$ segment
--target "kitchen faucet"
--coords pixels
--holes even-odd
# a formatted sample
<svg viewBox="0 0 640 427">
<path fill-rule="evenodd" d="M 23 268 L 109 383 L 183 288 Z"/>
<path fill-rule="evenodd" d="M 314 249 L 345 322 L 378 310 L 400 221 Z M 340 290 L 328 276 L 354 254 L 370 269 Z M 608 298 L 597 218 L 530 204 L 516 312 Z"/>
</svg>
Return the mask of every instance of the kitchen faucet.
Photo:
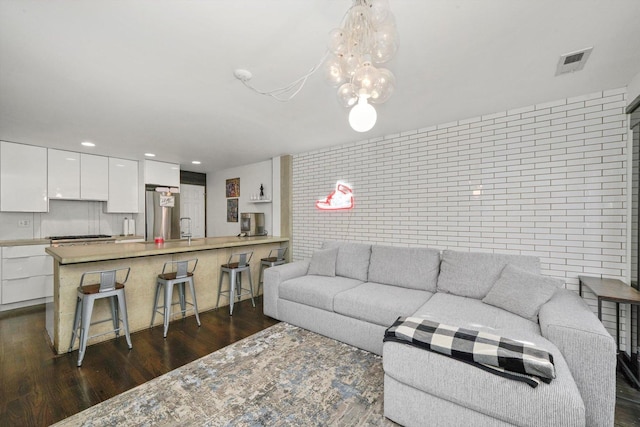
<svg viewBox="0 0 640 427">
<path fill-rule="evenodd" d="M 188 243 L 191 244 L 191 239 L 192 235 L 191 228 L 192 221 L 190 217 L 181 217 L 180 220 L 181 238 L 187 237 L 188 239 Z M 188 226 L 188 232 L 186 232 L 182 231 L 183 227 L 182 226 L 182 222 L 183 220 L 187 220 Z"/>
</svg>

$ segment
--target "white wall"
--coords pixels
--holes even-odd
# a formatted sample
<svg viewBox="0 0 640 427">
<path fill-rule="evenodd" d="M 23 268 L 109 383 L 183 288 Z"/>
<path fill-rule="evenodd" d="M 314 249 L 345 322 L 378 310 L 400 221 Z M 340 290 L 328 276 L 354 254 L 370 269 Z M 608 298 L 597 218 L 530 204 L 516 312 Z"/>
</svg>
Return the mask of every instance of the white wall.
<svg viewBox="0 0 640 427">
<path fill-rule="evenodd" d="M 272 200 L 272 217 L 270 233 L 275 236 L 281 236 L 281 205 L 282 201 L 281 186 L 281 157 L 274 157 L 272 160 L 272 192 L 269 196 Z"/>
<path fill-rule="evenodd" d="M 541 257 L 543 273 L 564 279 L 570 289 L 577 290 L 579 274 L 627 279 L 627 141 L 626 92 L 623 88 L 457 121 L 293 156 L 293 253 L 296 259 L 309 258 L 324 240 L 338 239 L 404 246 L 427 246 L 435 248 L 534 255 Z M 337 180 L 348 181 L 354 188 L 355 209 L 346 211 L 319 211 L 314 206 L 315 200 L 326 197 L 333 189 Z M 604 304 L 605 325 L 615 332 L 615 310 L 613 304 Z M 596 303 L 591 294 L 587 300 L 595 311 Z"/>
<path fill-rule="evenodd" d="M 248 212 L 265 212 L 265 228 L 271 236 L 273 229 L 273 203 L 263 203 L 259 204 L 251 203 L 251 195 L 259 194 L 260 184 L 264 186 L 265 196 L 271 198 L 274 193 L 272 181 L 273 170 L 272 159 L 258 163 L 222 170 L 207 174 L 207 237 L 226 236 L 232 236 L 240 233 L 240 222 L 227 222 L 226 210 L 227 206 L 225 190 L 226 179 L 240 178 L 239 213 Z"/>
<path fill-rule="evenodd" d="M 627 88 L 628 97 L 627 95 L 628 104 L 634 101 L 639 95 L 640 97 L 640 73 L 637 73 L 628 85 Z"/>
</svg>

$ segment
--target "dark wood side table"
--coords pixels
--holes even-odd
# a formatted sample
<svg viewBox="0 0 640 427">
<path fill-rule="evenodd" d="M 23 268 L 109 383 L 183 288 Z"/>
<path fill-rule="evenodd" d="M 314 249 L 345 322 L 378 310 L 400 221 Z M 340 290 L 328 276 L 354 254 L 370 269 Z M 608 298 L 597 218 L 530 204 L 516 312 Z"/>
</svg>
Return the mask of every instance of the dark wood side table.
<svg viewBox="0 0 640 427">
<path fill-rule="evenodd" d="M 640 306 L 640 292 L 617 279 L 612 279 L 584 276 L 579 276 L 579 293 L 582 297 L 582 288 L 584 284 L 597 298 L 598 306 L 598 317 L 602 322 L 602 301 L 610 301 L 616 303 L 616 342 L 618 350 L 618 362 L 627 376 L 633 383 L 636 388 L 640 389 L 640 372 L 638 372 L 638 376 L 634 375 L 629 366 L 626 359 L 622 355 L 620 351 L 620 322 L 619 307 L 620 303 Z M 639 315 L 638 326 L 636 329 L 636 335 L 638 335 L 640 328 L 640 317 Z M 637 336 L 637 341 L 640 346 L 640 336 Z M 629 338 L 631 341 L 631 333 Z"/>
</svg>

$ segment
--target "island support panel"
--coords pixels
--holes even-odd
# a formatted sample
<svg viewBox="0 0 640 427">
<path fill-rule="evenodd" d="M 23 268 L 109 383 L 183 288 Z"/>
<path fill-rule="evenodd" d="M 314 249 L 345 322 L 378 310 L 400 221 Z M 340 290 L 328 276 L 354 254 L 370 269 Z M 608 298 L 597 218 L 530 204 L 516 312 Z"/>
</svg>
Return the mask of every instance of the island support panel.
<svg viewBox="0 0 640 427">
<path fill-rule="evenodd" d="M 131 271 L 125 289 L 130 332 L 149 328 L 153 309 L 157 275 L 161 272 L 165 262 L 198 258 L 198 265 L 194 274 L 195 286 L 199 312 L 215 309 L 221 265 L 226 263 L 232 253 L 252 251 L 251 270 L 254 293 L 258 290 L 260 259 L 268 256 L 271 249 L 281 247 L 282 243 L 266 243 L 238 247 L 214 249 L 102 261 L 86 262 L 75 264 L 62 264 L 54 261 L 54 301 L 52 305 L 54 322 L 53 341 L 54 350 L 59 354 L 67 352 L 71 338 L 76 302 L 77 289 L 82 273 L 89 271 L 114 269 L 130 267 Z M 92 321 L 111 318 L 109 305 L 105 299 L 94 306 Z M 91 326 L 89 334 L 93 335 L 112 330 L 112 322 L 106 322 Z M 89 345 L 114 338 L 114 333 L 106 334 L 88 340 Z M 228 311 L 229 299 L 223 295 L 220 299 L 220 310 Z M 179 304 L 172 307 L 172 319 L 180 319 Z M 161 325 L 164 319 L 157 314 L 154 325 Z M 227 276 L 223 280 L 223 290 L 228 289 L 229 282 Z M 174 301 L 178 302 L 178 293 L 176 288 L 173 293 Z M 187 316 L 193 316 L 193 311 L 187 311 Z M 78 339 L 73 348 L 78 349 Z M 191 295 L 186 292 L 188 302 Z M 249 299 L 248 294 L 241 299 Z M 158 339 L 163 339 L 160 331 Z"/>
</svg>

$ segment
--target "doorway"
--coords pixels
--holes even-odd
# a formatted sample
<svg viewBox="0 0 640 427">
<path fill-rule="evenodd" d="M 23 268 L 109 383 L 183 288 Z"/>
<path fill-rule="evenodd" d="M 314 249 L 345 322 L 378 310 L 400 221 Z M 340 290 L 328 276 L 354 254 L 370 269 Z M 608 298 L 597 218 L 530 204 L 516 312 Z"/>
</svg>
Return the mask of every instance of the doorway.
<svg viewBox="0 0 640 427">
<path fill-rule="evenodd" d="M 206 237 L 206 174 L 181 170 L 180 175 L 181 188 L 180 193 L 180 211 L 182 217 L 189 217 L 191 220 L 191 230 L 192 238 L 202 238 Z"/>
<path fill-rule="evenodd" d="M 197 185 L 181 184 L 180 191 L 180 210 L 182 217 L 187 217 L 191 218 L 191 230 L 192 238 L 200 238 L 205 237 L 205 187 Z"/>
</svg>

